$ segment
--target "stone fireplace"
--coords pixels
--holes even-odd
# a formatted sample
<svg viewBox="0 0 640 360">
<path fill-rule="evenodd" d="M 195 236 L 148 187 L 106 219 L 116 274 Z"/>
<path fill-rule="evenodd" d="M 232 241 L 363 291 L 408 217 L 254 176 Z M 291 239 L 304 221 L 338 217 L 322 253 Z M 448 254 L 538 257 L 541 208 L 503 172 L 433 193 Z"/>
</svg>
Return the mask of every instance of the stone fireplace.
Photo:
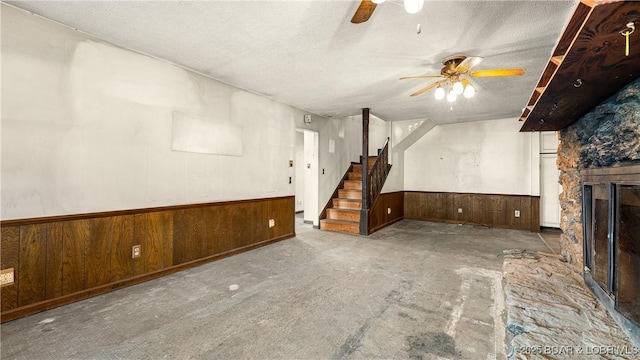
<svg viewBox="0 0 640 360">
<path fill-rule="evenodd" d="M 562 210 L 560 227 L 563 231 L 561 238 L 562 254 L 576 272 L 583 274 L 587 285 L 607 308 L 611 311 L 613 316 L 636 342 L 640 342 L 640 78 L 638 78 L 574 123 L 559 132 L 558 166 L 561 172 L 560 181 L 563 188 L 560 198 Z"/>
</svg>

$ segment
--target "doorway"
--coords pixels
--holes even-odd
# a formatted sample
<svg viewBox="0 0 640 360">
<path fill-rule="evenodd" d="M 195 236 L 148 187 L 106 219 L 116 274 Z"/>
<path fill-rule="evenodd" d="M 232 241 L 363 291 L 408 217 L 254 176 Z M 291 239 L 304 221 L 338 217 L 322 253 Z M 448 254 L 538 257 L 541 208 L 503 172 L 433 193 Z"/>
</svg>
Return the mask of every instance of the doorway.
<svg viewBox="0 0 640 360">
<path fill-rule="evenodd" d="M 560 228 L 560 218 L 561 210 L 559 198 L 559 194 L 563 191 L 559 182 L 560 172 L 557 166 L 557 159 L 558 137 L 557 132 L 540 132 L 540 221 L 542 227 Z"/>
<path fill-rule="evenodd" d="M 319 174 L 319 134 L 315 131 L 303 129 L 296 129 L 296 135 L 295 158 L 295 197 L 296 227 L 311 224 L 315 227 L 319 227 L 318 200 Z"/>
<path fill-rule="evenodd" d="M 541 226 L 546 227 L 560 228 L 560 217 L 561 209 L 559 201 L 559 195 L 561 191 L 561 186 L 559 183 L 559 171 L 556 164 L 557 162 L 557 154 L 540 154 L 541 168 L 541 200 L 540 208 Z"/>
</svg>

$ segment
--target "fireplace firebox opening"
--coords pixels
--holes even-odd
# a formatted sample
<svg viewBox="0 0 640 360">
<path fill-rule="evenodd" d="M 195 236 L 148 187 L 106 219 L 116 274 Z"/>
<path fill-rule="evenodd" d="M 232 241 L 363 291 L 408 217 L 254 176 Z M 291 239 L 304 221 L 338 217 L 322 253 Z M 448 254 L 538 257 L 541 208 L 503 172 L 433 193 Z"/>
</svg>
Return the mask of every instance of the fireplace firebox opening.
<svg viewBox="0 0 640 360">
<path fill-rule="evenodd" d="M 621 315 L 620 319 L 632 333 L 640 333 L 640 165 L 624 166 L 583 170 L 582 202 L 583 206 L 585 282 L 605 305 L 616 314 Z"/>
</svg>

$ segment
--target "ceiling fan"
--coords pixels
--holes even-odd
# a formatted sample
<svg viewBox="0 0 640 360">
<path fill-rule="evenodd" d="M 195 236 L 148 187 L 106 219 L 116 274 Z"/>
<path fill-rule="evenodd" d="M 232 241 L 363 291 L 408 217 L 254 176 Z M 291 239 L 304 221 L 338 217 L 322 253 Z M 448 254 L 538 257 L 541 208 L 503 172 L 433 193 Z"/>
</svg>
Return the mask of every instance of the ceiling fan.
<svg viewBox="0 0 640 360">
<path fill-rule="evenodd" d="M 400 80 L 414 79 L 443 78 L 413 93 L 409 96 L 417 96 L 431 89 L 436 88 L 435 98 L 439 100 L 445 97 L 446 90 L 449 90 L 446 95 L 449 102 L 455 101 L 457 95 L 463 94 L 467 98 L 475 95 L 476 90 L 470 82 L 468 77 L 492 77 L 519 76 L 525 73 L 525 68 L 514 68 L 490 69 L 471 71 L 472 68 L 480 63 L 483 59 L 482 57 L 472 56 L 468 57 L 463 55 L 453 55 L 442 60 L 443 67 L 440 75 L 423 75 L 404 77 L 400 78 Z"/>
<path fill-rule="evenodd" d="M 371 16 L 376 8 L 378 4 L 385 2 L 385 0 L 362 0 L 351 20 L 352 23 L 357 24 L 362 23 L 368 21 Z M 425 0 L 404 0 L 404 7 L 407 12 L 411 14 L 419 12 L 422 8 Z"/>
</svg>

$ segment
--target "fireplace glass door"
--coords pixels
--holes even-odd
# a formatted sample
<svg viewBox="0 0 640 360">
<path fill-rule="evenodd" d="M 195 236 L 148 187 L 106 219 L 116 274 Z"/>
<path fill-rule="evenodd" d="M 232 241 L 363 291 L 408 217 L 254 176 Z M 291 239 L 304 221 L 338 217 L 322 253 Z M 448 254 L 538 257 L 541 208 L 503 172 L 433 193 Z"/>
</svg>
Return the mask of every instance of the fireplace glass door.
<svg viewBox="0 0 640 360">
<path fill-rule="evenodd" d="M 592 211 L 593 237 L 592 260 L 592 267 L 593 277 L 602 288 L 609 293 L 611 293 L 610 282 L 610 268 L 609 225 L 609 190 L 610 186 L 607 184 L 597 184 L 592 187 L 593 204 Z"/>
<path fill-rule="evenodd" d="M 618 222 L 617 235 L 617 287 L 617 291 L 616 302 L 618 311 L 636 323 L 640 325 L 640 185 L 619 185 L 618 199 L 619 205 L 617 213 Z"/>
<path fill-rule="evenodd" d="M 582 173 L 583 187 L 582 191 L 585 280 L 587 285 L 624 326 L 636 334 L 640 334 L 640 164 L 635 164 L 604 168 L 585 169 Z"/>
</svg>

